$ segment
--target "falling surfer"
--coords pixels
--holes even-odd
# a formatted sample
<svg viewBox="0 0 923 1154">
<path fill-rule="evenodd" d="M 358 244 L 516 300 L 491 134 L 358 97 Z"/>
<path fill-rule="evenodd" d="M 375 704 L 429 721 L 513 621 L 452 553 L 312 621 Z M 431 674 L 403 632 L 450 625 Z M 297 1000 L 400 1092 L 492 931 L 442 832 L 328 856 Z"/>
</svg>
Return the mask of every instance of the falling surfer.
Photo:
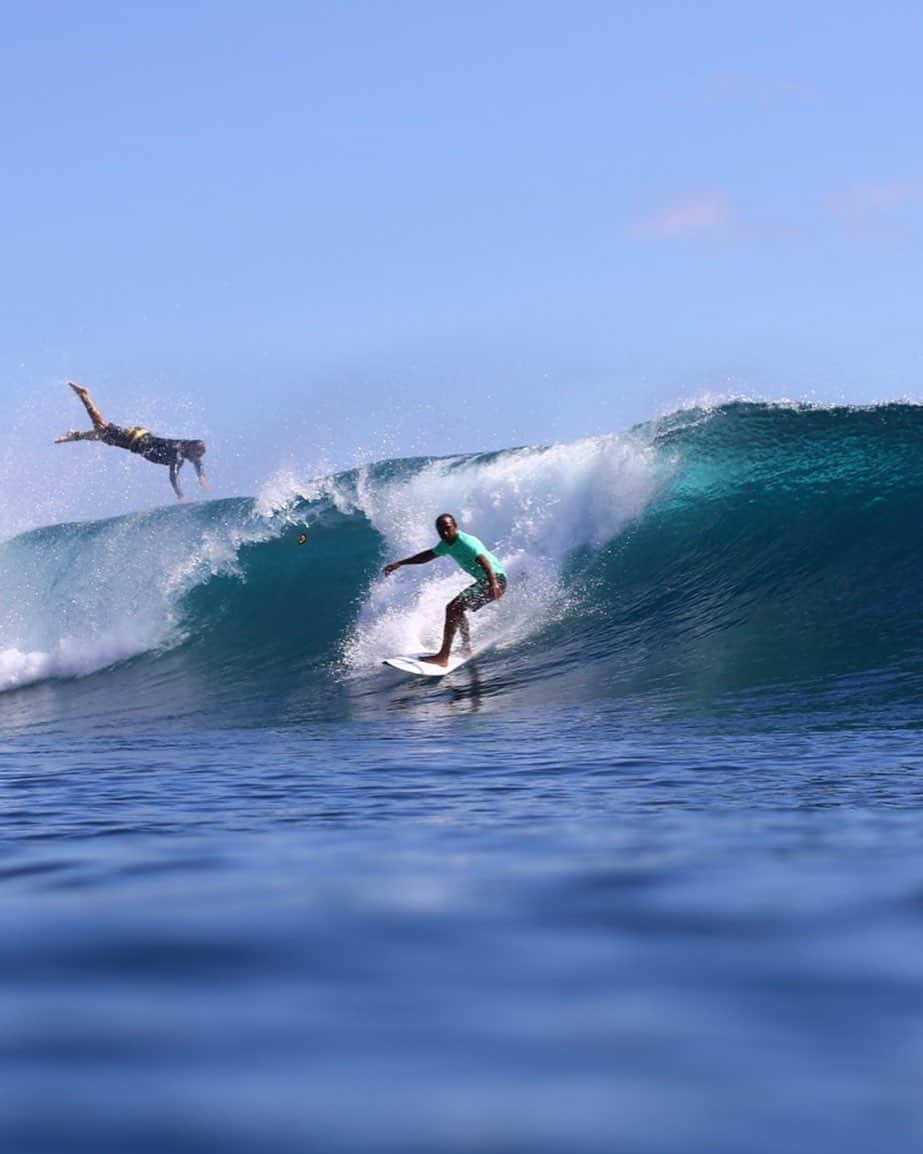
<svg viewBox="0 0 923 1154">
<path fill-rule="evenodd" d="M 159 437 L 151 434 L 149 430 L 140 426 L 125 428 L 106 422 L 91 398 L 88 389 L 73 382 L 67 382 L 83 403 L 94 427 L 86 431 L 71 430 L 56 439 L 54 443 L 61 443 L 85 440 L 98 441 L 130 451 L 153 463 L 168 466 L 170 482 L 179 501 L 185 500 L 179 485 L 178 477 L 179 471 L 186 460 L 191 461 L 203 490 L 209 487 L 201 461 L 207 449 L 203 440 L 189 440 Z"/>
</svg>

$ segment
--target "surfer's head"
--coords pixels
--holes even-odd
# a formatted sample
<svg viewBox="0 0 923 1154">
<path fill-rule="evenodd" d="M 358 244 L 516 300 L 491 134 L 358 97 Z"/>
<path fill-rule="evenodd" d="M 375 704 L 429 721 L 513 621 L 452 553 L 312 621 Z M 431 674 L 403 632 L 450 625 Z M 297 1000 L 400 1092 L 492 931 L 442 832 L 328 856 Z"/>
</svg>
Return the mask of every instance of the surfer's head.
<svg viewBox="0 0 923 1154">
<path fill-rule="evenodd" d="M 451 514 L 443 513 L 435 520 L 435 527 L 440 538 L 450 544 L 455 540 L 458 534 L 458 528 L 455 519 Z"/>
</svg>

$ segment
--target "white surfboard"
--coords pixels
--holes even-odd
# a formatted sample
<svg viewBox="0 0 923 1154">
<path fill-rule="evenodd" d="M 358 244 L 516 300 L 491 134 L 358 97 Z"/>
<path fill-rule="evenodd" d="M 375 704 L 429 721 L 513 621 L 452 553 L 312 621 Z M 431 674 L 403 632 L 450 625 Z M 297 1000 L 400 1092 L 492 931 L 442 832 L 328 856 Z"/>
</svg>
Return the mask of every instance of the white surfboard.
<svg viewBox="0 0 923 1154">
<path fill-rule="evenodd" d="M 458 668 L 470 660 L 470 656 L 456 655 L 450 656 L 448 664 L 444 666 L 421 660 L 420 656 L 408 655 L 398 655 L 384 659 L 383 664 L 390 667 L 409 674 L 430 677 L 441 677 Z"/>
</svg>

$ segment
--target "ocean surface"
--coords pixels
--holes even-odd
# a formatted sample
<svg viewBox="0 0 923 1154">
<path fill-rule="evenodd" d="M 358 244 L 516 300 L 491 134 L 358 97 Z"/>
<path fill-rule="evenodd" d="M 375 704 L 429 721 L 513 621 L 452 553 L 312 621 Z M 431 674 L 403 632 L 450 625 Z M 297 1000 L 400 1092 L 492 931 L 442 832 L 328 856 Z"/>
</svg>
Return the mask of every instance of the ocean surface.
<svg viewBox="0 0 923 1154">
<path fill-rule="evenodd" d="M 260 1152 L 757 1154 L 923 1150 L 923 407 L 827 408 L 741 402 L 681 410 L 618 435 L 455 458 L 389 460 L 303 485 L 276 480 L 254 499 L 214 500 L 93 522 L 48 525 L 0 543 L 0 1150 L 11 1154 Z M 444 605 L 467 581 L 448 559 L 382 577 L 382 564 L 434 545 L 433 518 L 450 511 L 504 560 L 509 593 L 471 618 L 475 660 L 442 680 L 409 679 L 380 665 L 385 656 L 437 647 Z"/>
</svg>

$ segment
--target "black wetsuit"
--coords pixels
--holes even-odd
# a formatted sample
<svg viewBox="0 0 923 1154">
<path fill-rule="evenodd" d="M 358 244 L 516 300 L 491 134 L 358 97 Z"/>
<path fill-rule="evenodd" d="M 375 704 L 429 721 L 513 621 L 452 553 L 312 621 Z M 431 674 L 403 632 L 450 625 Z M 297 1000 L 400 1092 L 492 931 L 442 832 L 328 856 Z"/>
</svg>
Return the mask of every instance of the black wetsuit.
<svg viewBox="0 0 923 1154">
<path fill-rule="evenodd" d="M 183 495 L 178 482 L 178 473 L 186 459 L 191 460 L 198 477 L 202 476 L 203 468 L 201 460 L 202 442 L 195 440 L 169 439 L 155 436 L 142 427 L 123 428 L 110 423 L 100 433 L 99 439 L 106 444 L 126 449 L 151 462 L 168 466 L 171 486 L 180 499 Z"/>
</svg>

